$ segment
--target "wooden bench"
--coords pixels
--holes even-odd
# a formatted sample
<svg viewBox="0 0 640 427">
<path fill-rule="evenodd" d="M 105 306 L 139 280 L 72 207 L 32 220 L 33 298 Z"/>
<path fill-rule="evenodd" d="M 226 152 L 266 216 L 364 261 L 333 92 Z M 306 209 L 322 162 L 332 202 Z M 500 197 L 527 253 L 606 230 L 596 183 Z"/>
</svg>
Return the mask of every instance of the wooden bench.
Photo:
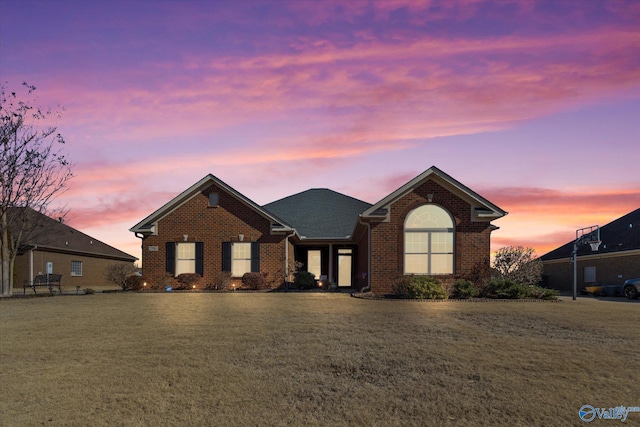
<svg viewBox="0 0 640 427">
<path fill-rule="evenodd" d="M 52 294 L 53 292 L 53 288 L 57 287 L 60 293 L 62 293 L 61 288 L 61 279 L 62 275 L 58 274 L 48 274 L 46 275 L 37 275 L 32 282 L 28 281 L 25 281 L 23 287 L 23 293 L 26 294 L 26 288 L 29 287 L 33 289 L 34 293 L 36 293 L 36 287 L 47 287 Z"/>
</svg>

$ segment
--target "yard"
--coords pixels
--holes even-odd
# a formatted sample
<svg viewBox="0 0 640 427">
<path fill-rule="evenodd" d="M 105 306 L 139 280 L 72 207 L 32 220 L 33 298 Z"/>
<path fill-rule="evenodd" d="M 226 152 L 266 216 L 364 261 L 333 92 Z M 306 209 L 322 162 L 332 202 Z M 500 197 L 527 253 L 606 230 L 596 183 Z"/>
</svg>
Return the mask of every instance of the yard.
<svg viewBox="0 0 640 427">
<path fill-rule="evenodd" d="M 434 425 L 584 425 L 577 413 L 585 403 L 595 407 L 640 406 L 638 375 L 640 304 L 587 300 L 552 302 L 427 302 L 359 300 L 344 294 L 220 293 L 167 294 L 121 293 L 0 300 L 0 426 L 209 425 L 213 426 L 286 425 Z M 640 413 L 629 413 L 627 425 L 640 424 Z M 615 421 L 596 420 L 590 425 L 616 425 Z"/>
</svg>

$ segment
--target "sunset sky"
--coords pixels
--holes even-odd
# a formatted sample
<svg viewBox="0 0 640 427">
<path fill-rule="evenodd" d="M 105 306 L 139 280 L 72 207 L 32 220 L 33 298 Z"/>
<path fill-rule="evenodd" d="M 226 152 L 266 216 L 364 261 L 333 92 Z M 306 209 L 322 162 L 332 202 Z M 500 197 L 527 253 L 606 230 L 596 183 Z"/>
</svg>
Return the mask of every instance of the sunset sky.
<svg viewBox="0 0 640 427">
<path fill-rule="evenodd" d="M 433 164 L 510 213 L 492 235 L 492 250 L 508 245 L 532 246 L 540 255 L 574 238 L 576 229 L 597 224 L 602 225 L 640 207 L 640 1 L 431 1 L 399 0 L 375 1 L 34 1 L 0 0 L 0 82 L 13 91 L 24 81 L 36 86 L 39 105 L 65 108 L 57 124 L 74 167 L 69 189 L 55 201 L 69 208 L 69 225 L 140 258 L 140 242 L 128 229 L 210 172 L 261 205 L 310 188 L 330 188 L 373 204 Z"/>
</svg>

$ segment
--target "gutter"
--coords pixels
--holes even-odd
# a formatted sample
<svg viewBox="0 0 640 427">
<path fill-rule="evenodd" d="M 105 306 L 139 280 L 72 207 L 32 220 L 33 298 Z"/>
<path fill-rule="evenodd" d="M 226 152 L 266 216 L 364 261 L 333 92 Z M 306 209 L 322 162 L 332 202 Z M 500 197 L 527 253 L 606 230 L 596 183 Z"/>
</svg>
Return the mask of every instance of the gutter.
<svg viewBox="0 0 640 427">
<path fill-rule="evenodd" d="M 296 230 L 292 228 L 292 234 L 286 234 L 285 241 L 285 270 L 284 268 L 285 276 L 285 287 L 286 289 L 288 285 L 287 285 L 289 277 L 289 256 L 288 252 L 289 242 L 289 238 L 296 234 Z"/>
</svg>

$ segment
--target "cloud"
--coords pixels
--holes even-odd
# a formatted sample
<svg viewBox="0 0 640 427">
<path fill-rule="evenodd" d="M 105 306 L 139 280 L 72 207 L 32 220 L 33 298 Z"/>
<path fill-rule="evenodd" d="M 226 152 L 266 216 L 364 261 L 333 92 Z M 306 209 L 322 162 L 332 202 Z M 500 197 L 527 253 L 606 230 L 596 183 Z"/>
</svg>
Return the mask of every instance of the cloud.
<svg viewBox="0 0 640 427">
<path fill-rule="evenodd" d="M 508 216 L 494 223 L 501 228 L 492 234 L 492 250 L 496 251 L 499 247 L 515 245 L 533 247 L 540 256 L 572 240 L 577 229 L 594 225 L 602 226 L 640 207 L 640 188 L 616 189 L 576 188 L 563 191 L 554 189 L 522 187 L 508 187 L 488 189 L 481 192 L 483 196 L 510 212 Z"/>
<path fill-rule="evenodd" d="M 206 136 L 217 146 L 224 144 L 225 134 L 246 134 L 252 129 L 261 128 L 265 131 L 255 138 L 255 144 L 270 144 L 276 139 L 269 135 L 283 135 L 303 142 L 354 141 L 345 152 L 360 153 L 352 148 L 364 134 L 394 140 L 419 140 L 509 128 L 518 122 L 573 108 L 611 96 L 633 97 L 640 93 L 640 40 L 638 31 L 610 28 L 599 28 L 588 32 L 559 36 L 519 36 L 444 39 L 428 35 L 399 35 L 392 41 L 366 40 L 343 46 L 327 37 L 310 38 L 295 52 L 268 52 L 257 55 L 204 55 L 199 52 L 184 52 L 185 61 L 164 60 L 145 71 L 145 80 L 140 80 L 140 71 L 125 65 L 115 65 L 117 72 L 101 75 L 97 86 L 95 75 L 88 73 L 62 78 L 54 75 L 49 85 L 57 87 L 52 96 L 67 108 L 64 125 L 85 142 L 116 141 L 150 144 L 153 140 L 200 140 Z M 320 157 L 325 156 L 324 150 L 315 150 Z"/>
</svg>

